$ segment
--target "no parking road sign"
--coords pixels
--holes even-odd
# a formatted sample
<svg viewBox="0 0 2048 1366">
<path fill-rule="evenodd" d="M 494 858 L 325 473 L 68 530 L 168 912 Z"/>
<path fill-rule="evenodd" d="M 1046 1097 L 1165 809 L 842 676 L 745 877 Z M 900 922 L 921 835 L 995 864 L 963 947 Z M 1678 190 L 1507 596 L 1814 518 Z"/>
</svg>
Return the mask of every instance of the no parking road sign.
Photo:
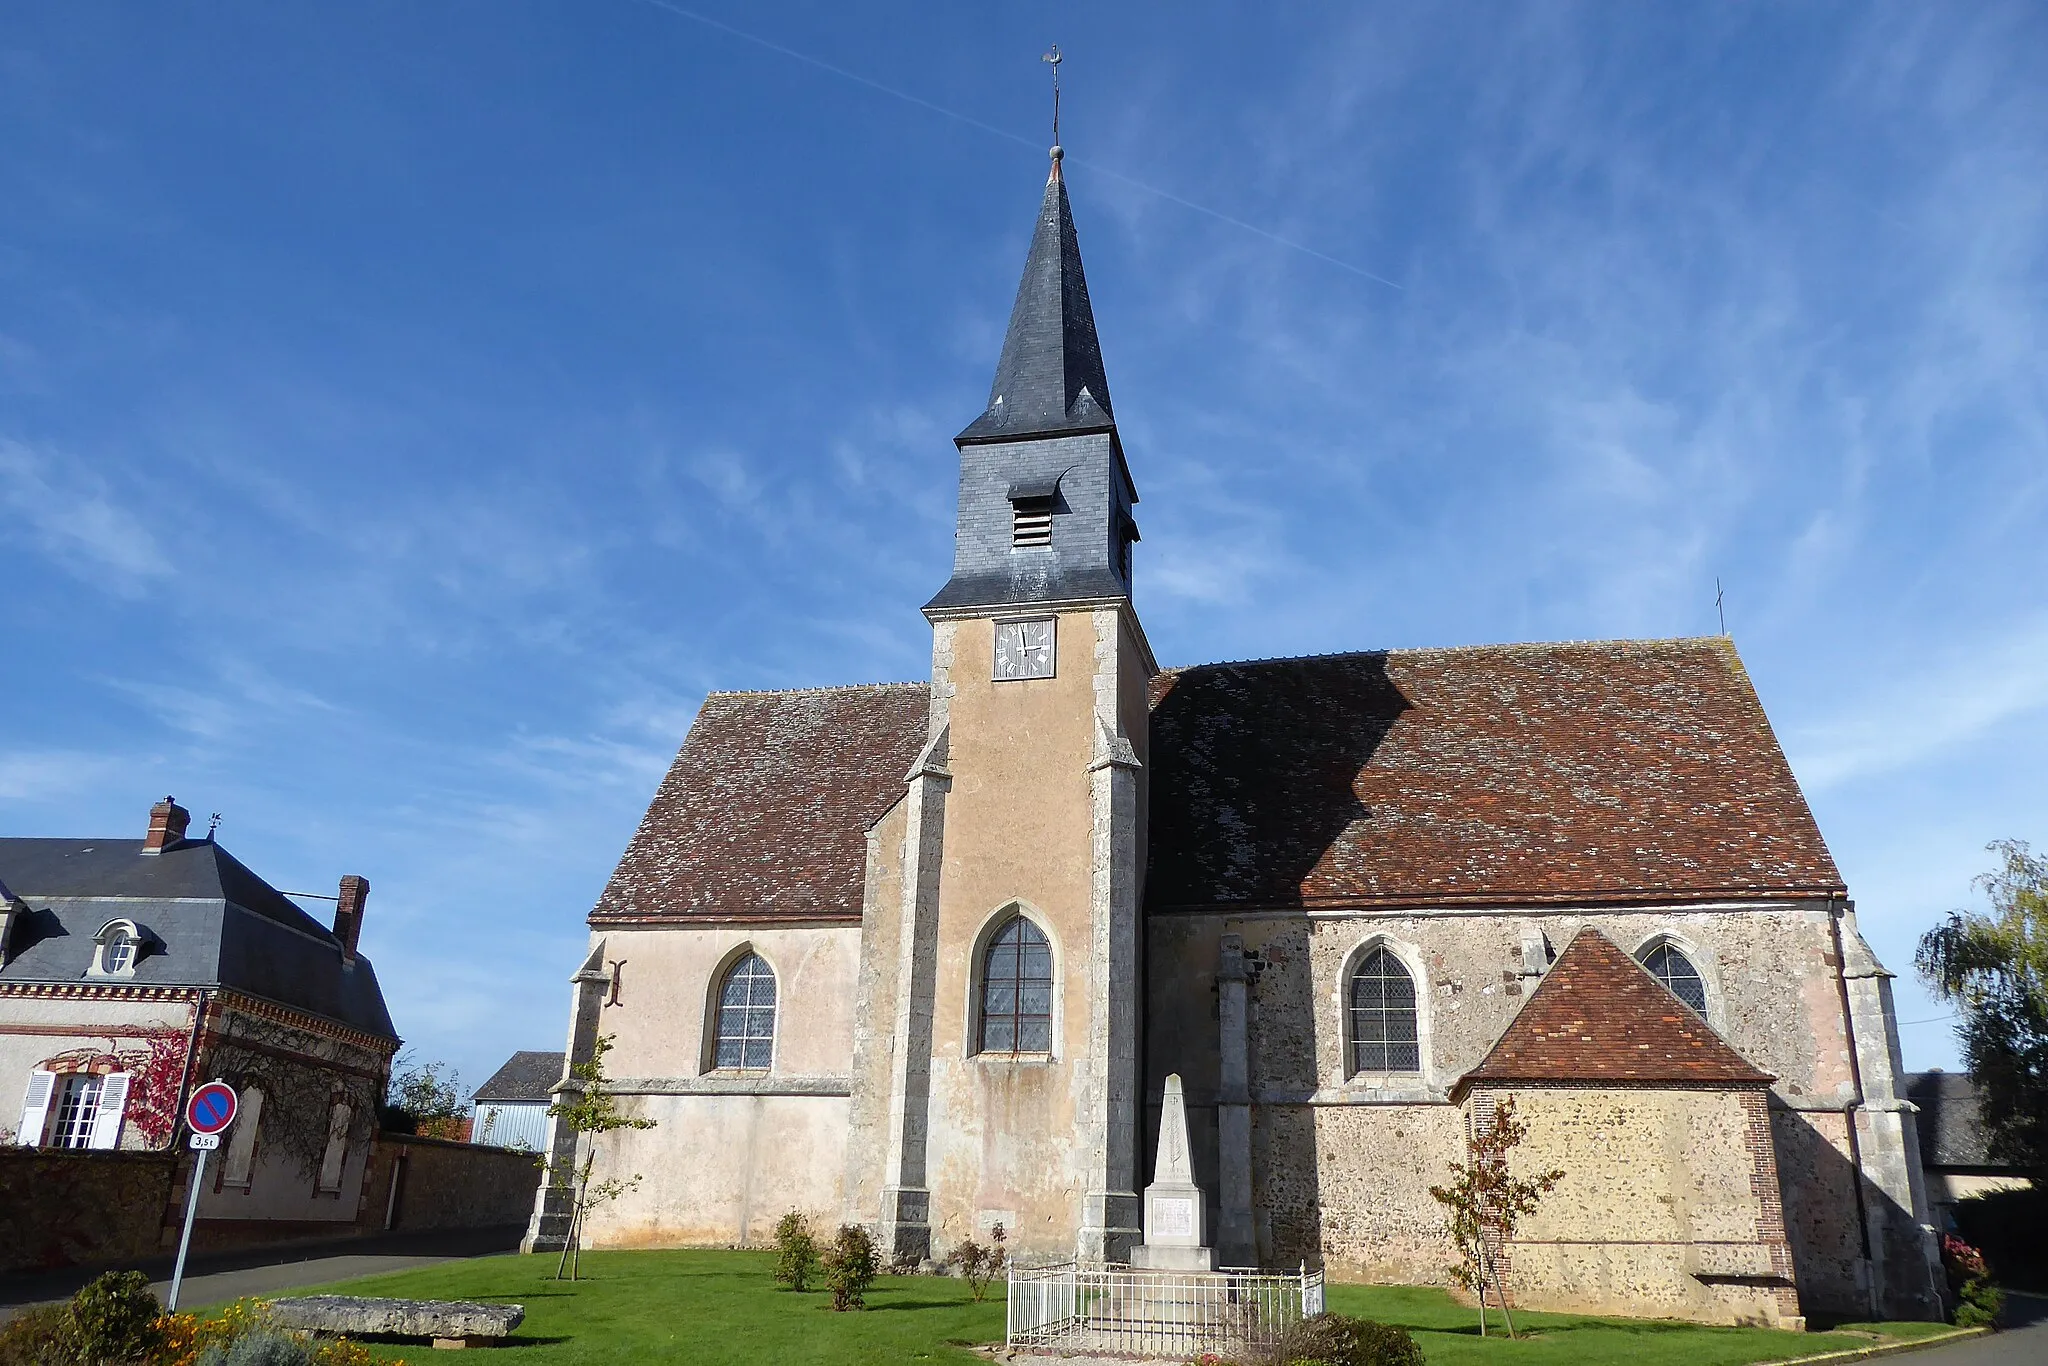
<svg viewBox="0 0 2048 1366">
<path fill-rule="evenodd" d="M 191 1096 L 186 1107 L 186 1120 L 196 1135 L 218 1135 L 234 1121 L 238 1108 L 238 1098 L 236 1092 L 224 1082 L 214 1081 L 198 1087 Z"/>
<path fill-rule="evenodd" d="M 189 1145 L 200 1153 L 191 1177 L 185 1225 L 181 1236 L 167 1308 L 176 1311 L 191 1232 L 209 1155 L 220 1146 L 222 1132 L 232 1124 L 238 1111 L 238 1098 L 234 1089 L 223 1082 L 213 1081 L 196 1088 L 187 1102 L 185 1118 L 192 1131 Z"/>
</svg>

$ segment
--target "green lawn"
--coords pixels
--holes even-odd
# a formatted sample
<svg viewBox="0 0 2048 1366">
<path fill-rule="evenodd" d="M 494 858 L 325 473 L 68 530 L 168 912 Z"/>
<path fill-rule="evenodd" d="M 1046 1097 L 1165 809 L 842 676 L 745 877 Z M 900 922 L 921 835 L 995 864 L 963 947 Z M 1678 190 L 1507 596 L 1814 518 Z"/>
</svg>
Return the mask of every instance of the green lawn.
<svg viewBox="0 0 2048 1366">
<path fill-rule="evenodd" d="M 584 1282 L 553 1282 L 554 1257 L 494 1257 L 366 1278 L 320 1289 L 370 1295 L 519 1302 L 527 1313 L 506 1366 L 568 1366 L 572 1363 L 667 1362 L 722 1366 L 834 1364 L 889 1366 L 926 1361 L 964 1363 L 975 1360 L 959 1345 L 1000 1340 L 1004 1323 L 999 1285 L 985 1304 L 972 1304 L 964 1281 L 946 1278 L 884 1278 L 870 1294 L 868 1312 L 834 1315 L 824 1293 L 795 1295 L 774 1287 L 771 1254 L 755 1252 L 652 1251 L 584 1254 Z M 1433 1365 L 1485 1362 L 1533 1366 L 1604 1366 L 1608 1363 L 1683 1363 L 1687 1366 L 1736 1366 L 1871 1344 L 1885 1326 L 1859 1325 L 1831 1333 L 1800 1334 L 1534 1313 L 1516 1316 L 1529 1340 L 1479 1339 L 1474 1314 L 1438 1290 L 1332 1284 L 1330 1309 L 1402 1325 L 1414 1332 Z M 417 1348 L 378 1349 L 381 1356 L 440 1361 L 439 1355 Z M 1901 1338 L 1924 1325 L 1897 1325 Z"/>
</svg>

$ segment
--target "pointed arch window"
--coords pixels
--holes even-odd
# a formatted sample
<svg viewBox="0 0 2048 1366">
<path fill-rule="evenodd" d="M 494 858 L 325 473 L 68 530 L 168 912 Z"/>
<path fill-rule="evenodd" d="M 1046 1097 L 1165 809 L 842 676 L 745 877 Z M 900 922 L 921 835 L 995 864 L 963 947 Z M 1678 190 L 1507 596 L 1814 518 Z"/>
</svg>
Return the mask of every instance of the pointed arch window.
<svg viewBox="0 0 2048 1366">
<path fill-rule="evenodd" d="M 1003 925 L 990 940 L 983 959 L 979 1041 L 979 1052 L 1000 1054 L 1050 1053 L 1052 1032 L 1053 961 L 1050 943 L 1041 928 L 1020 914 Z"/>
<path fill-rule="evenodd" d="M 1645 969 L 1693 1011 L 1704 1018 L 1706 1011 L 1706 995 L 1704 979 L 1684 953 L 1668 942 L 1655 944 L 1639 958 Z"/>
<path fill-rule="evenodd" d="M 713 1066 L 724 1069 L 766 1070 L 771 1066 L 777 997 L 776 979 L 772 970 L 763 958 L 751 951 L 734 963 L 721 982 Z"/>
<path fill-rule="evenodd" d="M 1353 1073 L 1420 1072 L 1420 1056 L 1417 997 L 1414 980 L 1400 960 L 1384 946 L 1371 950 L 1359 963 L 1349 985 L 1351 1063 Z"/>
</svg>

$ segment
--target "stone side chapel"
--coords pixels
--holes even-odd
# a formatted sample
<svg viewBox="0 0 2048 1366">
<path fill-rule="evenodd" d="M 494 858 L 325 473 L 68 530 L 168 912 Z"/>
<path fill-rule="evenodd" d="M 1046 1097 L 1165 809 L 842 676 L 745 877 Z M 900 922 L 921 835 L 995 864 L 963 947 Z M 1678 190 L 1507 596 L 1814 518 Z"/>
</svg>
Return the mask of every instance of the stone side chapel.
<svg viewBox="0 0 2048 1366">
<path fill-rule="evenodd" d="M 1323 1263 L 1338 1275 L 1440 1284 L 1448 1254 L 1431 1186 L 1462 1153 L 1470 1117 L 1509 1094 L 1532 1126 L 1526 1159 L 1569 1174 L 1508 1253 L 1525 1304 L 1790 1324 L 1806 1311 L 1924 1318 L 1938 1312 L 1935 1264 L 1888 983 L 1731 642 L 1723 638 L 1470 647 L 1158 668 L 1132 602 L 1136 490 L 1118 435 L 1057 149 L 987 410 L 964 431 L 953 576 L 924 609 L 934 636 L 929 682 L 709 696 L 591 916 L 589 957 L 573 978 L 568 1064 L 609 1034 L 617 1089 L 658 1128 L 608 1136 L 605 1162 L 647 1179 L 590 1224 L 596 1246 L 762 1244 L 785 1209 L 871 1226 L 890 1256 L 915 1262 L 1002 1222 L 1019 1253 L 1124 1260 L 1141 1238 L 1140 1199 L 1167 1077 L 1183 1077 L 1193 1167 L 1225 1265 Z M 560 1247 L 569 1213 L 543 1188 L 527 1243 Z"/>
</svg>

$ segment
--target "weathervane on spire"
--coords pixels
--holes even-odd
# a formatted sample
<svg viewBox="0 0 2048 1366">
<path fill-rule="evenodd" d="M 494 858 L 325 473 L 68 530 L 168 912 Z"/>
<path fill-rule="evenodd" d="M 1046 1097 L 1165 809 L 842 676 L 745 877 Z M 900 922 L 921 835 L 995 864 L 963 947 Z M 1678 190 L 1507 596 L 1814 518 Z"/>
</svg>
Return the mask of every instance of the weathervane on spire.
<svg viewBox="0 0 2048 1366">
<path fill-rule="evenodd" d="M 1057 44 L 1053 44 L 1048 52 L 1042 55 L 1041 60 L 1052 67 L 1054 101 L 1053 120 L 1053 139 L 1052 156 L 1056 162 L 1062 157 L 1059 128 L 1060 118 L 1060 90 L 1059 67 L 1063 60 Z"/>
</svg>

